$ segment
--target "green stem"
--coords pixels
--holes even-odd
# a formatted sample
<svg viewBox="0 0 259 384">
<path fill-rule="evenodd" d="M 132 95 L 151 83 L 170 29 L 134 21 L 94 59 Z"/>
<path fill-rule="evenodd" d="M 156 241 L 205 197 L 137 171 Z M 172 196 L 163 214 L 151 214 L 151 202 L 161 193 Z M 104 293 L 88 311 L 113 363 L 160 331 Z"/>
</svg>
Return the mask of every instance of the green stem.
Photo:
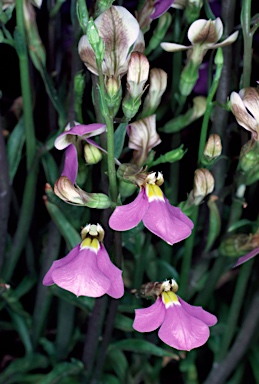
<svg viewBox="0 0 259 384">
<path fill-rule="evenodd" d="M 4 274 L 6 281 L 10 280 L 20 255 L 25 245 L 29 231 L 30 225 L 34 210 L 34 202 L 35 198 L 36 186 L 38 167 L 38 162 L 34 161 L 33 167 L 32 167 L 27 176 L 25 184 L 23 197 L 18 224 L 12 243 L 12 245 L 8 255 L 8 262 L 5 269 Z"/>
<path fill-rule="evenodd" d="M 25 125 L 26 147 L 26 154 L 27 170 L 29 170 L 33 163 L 36 150 L 36 142 L 34 126 L 33 117 L 31 86 L 30 81 L 29 70 L 29 66 L 28 55 L 26 45 L 26 38 L 24 22 L 24 15 L 23 11 L 24 1 L 16 0 L 16 21 L 17 25 L 15 33 L 15 46 L 19 57 L 20 75 L 21 87 L 23 103 L 23 109 Z"/>
<path fill-rule="evenodd" d="M 204 288 L 198 295 L 195 301 L 195 305 L 198 305 L 205 306 L 208 302 L 221 275 L 226 265 L 226 259 L 223 257 L 218 257 L 215 262 L 212 269 L 209 274 L 205 284 Z"/>
<path fill-rule="evenodd" d="M 200 137 L 198 156 L 198 164 L 200 163 L 203 155 L 204 148 L 206 143 L 208 127 L 209 121 L 211 114 L 213 106 L 213 99 L 218 87 L 219 81 L 220 79 L 223 66 L 223 61 L 222 50 L 223 49 L 219 48 L 216 55 L 215 60 L 217 66 L 216 67 L 216 71 L 207 99 L 207 104 L 206 109 L 203 120 L 202 125 Z M 217 55 L 219 55 L 222 60 L 219 60 L 219 63 L 217 63 Z"/>
<path fill-rule="evenodd" d="M 61 360 L 66 358 L 69 352 L 69 344 L 71 340 L 74 328 L 75 306 L 61 299 L 60 299 L 58 303 L 58 319 L 56 339 L 55 341 L 57 360 Z"/>
<path fill-rule="evenodd" d="M 193 211 L 190 218 L 191 218 L 194 224 L 194 228 L 191 235 L 185 240 L 184 253 L 184 254 L 182 262 L 180 280 L 180 289 L 181 295 L 185 295 L 187 288 L 189 277 L 190 272 L 192 255 L 194 246 L 194 243 L 196 231 L 196 226 L 198 218 L 199 208 L 200 207 L 196 206 Z"/>
<path fill-rule="evenodd" d="M 114 158 L 114 131 L 113 118 L 110 114 L 105 98 L 105 94 L 104 75 L 103 77 L 101 62 L 98 60 L 96 60 L 98 70 L 99 82 L 99 89 L 102 107 L 103 115 L 107 130 L 107 148 L 108 154 L 107 159 L 108 169 L 108 173 L 110 192 L 111 199 L 116 205 L 117 201 L 117 194 L 118 196 L 117 188 L 117 182 L 115 165 Z"/>
<path fill-rule="evenodd" d="M 243 67 L 243 85 L 242 83 L 243 88 L 249 86 L 250 84 L 251 73 L 252 51 L 252 46 L 253 34 L 250 29 L 251 19 L 251 0 L 244 0 L 242 9 L 241 14 L 241 22 L 243 34 L 244 44 Z"/>
<path fill-rule="evenodd" d="M 254 259 L 246 263 L 241 267 L 239 275 L 237 281 L 233 298 L 231 304 L 227 323 L 224 329 L 221 346 L 219 350 L 218 356 L 216 356 L 215 360 L 220 362 L 224 359 L 232 340 L 234 335 L 236 331 L 236 327 L 239 317 L 240 310 L 242 305 L 247 286 L 252 268 Z"/>
</svg>

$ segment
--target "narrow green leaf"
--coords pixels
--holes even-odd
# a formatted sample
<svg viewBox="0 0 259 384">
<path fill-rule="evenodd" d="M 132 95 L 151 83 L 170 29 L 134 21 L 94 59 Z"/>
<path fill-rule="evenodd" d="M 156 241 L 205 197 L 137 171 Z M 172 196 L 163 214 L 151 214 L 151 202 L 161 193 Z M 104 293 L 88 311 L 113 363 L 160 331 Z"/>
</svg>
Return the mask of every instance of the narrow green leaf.
<svg viewBox="0 0 259 384">
<path fill-rule="evenodd" d="M 13 292 L 13 297 L 17 300 L 18 300 L 24 295 L 31 290 L 31 288 L 35 285 L 36 281 L 36 276 L 28 275 L 29 276 L 25 276 L 19 285 Z"/>
<path fill-rule="evenodd" d="M 114 349 L 118 349 L 126 351 L 138 353 L 143 354 L 148 354 L 160 357 L 170 356 L 171 357 L 176 357 L 175 353 L 169 351 L 155 345 L 147 341 L 138 339 L 128 339 L 117 342 L 111 344 L 108 350 Z"/>
<path fill-rule="evenodd" d="M 249 226 L 253 228 L 255 231 L 258 227 L 258 222 L 255 221 L 255 222 L 245 219 L 242 219 L 234 223 L 228 228 L 227 232 L 231 232 L 236 230 L 237 229 L 241 228 L 245 226 Z"/>
<path fill-rule="evenodd" d="M 99 382 L 99 384 L 121 384 L 121 382 L 114 376 L 110 374 L 104 374 L 101 378 Z"/>
<path fill-rule="evenodd" d="M 60 384 L 66 382 L 63 380 L 65 380 L 69 377 L 78 375 L 83 371 L 84 367 L 82 362 L 78 360 L 74 359 L 73 358 L 73 362 L 69 363 L 65 362 L 63 362 L 55 366 L 51 372 L 49 374 L 45 375 L 44 379 L 40 381 L 40 384 Z M 72 382 L 71 380 L 70 383 Z"/>
<path fill-rule="evenodd" d="M 22 316 L 10 310 L 8 310 L 10 316 L 13 322 L 14 326 L 22 341 L 26 352 L 29 356 L 33 351 L 32 342 L 31 343 L 30 332 L 28 326 L 26 323 L 26 319 Z"/>
<path fill-rule="evenodd" d="M 219 236 L 221 228 L 221 219 L 216 202 L 212 199 L 209 199 L 208 203 L 207 203 L 209 210 L 209 228 L 206 246 L 205 248 L 205 252 L 210 250 L 218 236 Z"/>
<path fill-rule="evenodd" d="M 23 116 L 18 122 L 15 127 L 11 134 L 9 136 L 7 144 L 7 155 L 9 167 L 9 175 L 11 184 L 13 180 L 17 171 L 22 155 L 22 151 L 24 144 L 25 140 L 24 129 L 24 121 Z"/>
<path fill-rule="evenodd" d="M 166 279 L 175 278 L 173 279 L 178 279 L 178 273 L 175 268 L 166 261 L 162 259 L 157 259 L 157 258 L 148 263 L 147 270 L 147 274 L 151 281 L 162 281 Z"/>
<path fill-rule="evenodd" d="M 121 350 L 117 349 L 112 349 L 108 352 L 107 357 L 107 362 L 108 366 L 112 367 L 112 368 L 116 374 L 121 384 L 127 382 L 126 378 L 129 370 L 129 365 L 124 353 Z"/>
<path fill-rule="evenodd" d="M 40 368 L 41 369 L 45 369 L 48 365 L 48 361 L 46 357 L 42 355 L 33 353 L 35 354 L 21 358 L 19 358 L 11 362 L 5 370 L 1 373 L 0 378 L 0 384 L 24 383 L 23 382 L 23 381 L 19 379 L 22 373 L 28 372 L 32 370 Z"/>
<path fill-rule="evenodd" d="M 46 199 L 45 204 L 47 209 L 52 219 L 58 228 L 63 237 L 65 238 L 68 248 L 71 249 L 81 242 L 81 239 L 79 234 L 66 218 L 58 207 L 47 200 Z"/>
<path fill-rule="evenodd" d="M 56 163 L 52 155 L 48 152 L 46 152 L 41 158 L 41 160 L 44 170 L 47 182 L 53 186 L 56 180 L 58 179 L 59 175 L 59 171 Z"/>
<path fill-rule="evenodd" d="M 126 332 L 132 332 L 133 330 L 132 325 L 134 320 L 124 315 L 118 313 L 116 316 L 115 321 L 115 325 L 114 323 L 115 328 L 119 329 Z"/>
<path fill-rule="evenodd" d="M 118 159 L 122 151 L 124 143 L 126 132 L 127 123 L 121 123 L 116 130 L 114 134 L 114 148 L 115 146 L 114 154 L 115 158 L 117 158 Z"/>
<path fill-rule="evenodd" d="M 163 155 L 162 155 L 156 160 L 148 164 L 149 167 L 152 167 L 160 164 L 170 162 L 168 163 L 173 163 L 177 161 L 181 160 L 187 151 L 183 149 L 183 145 L 182 144 L 179 148 L 172 150 Z"/>
</svg>

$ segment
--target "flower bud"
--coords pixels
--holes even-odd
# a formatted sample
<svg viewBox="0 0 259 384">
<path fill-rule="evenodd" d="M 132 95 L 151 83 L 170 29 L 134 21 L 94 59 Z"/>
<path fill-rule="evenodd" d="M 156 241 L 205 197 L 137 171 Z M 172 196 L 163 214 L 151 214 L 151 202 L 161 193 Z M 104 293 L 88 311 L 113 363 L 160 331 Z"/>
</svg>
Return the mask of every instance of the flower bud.
<svg viewBox="0 0 259 384">
<path fill-rule="evenodd" d="M 206 165 L 210 164 L 220 156 L 222 151 L 222 146 L 220 136 L 217 134 L 211 134 L 209 137 L 204 149 L 202 162 L 205 166 Z"/>
<path fill-rule="evenodd" d="M 243 172 L 248 172 L 253 169 L 258 164 L 259 160 L 259 144 L 256 140 L 251 139 L 241 148 L 239 164 L 239 165 Z"/>
<path fill-rule="evenodd" d="M 199 18 L 200 10 L 203 5 L 203 0 L 188 0 L 186 4 L 186 7 L 184 15 L 188 23 L 190 24 Z"/>
<path fill-rule="evenodd" d="M 102 157 L 102 153 L 99 148 L 87 143 L 84 147 L 84 157 L 87 164 L 96 164 L 101 161 Z"/>
<path fill-rule="evenodd" d="M 214 188 L 214 178 L 212 174 L 208 170 L 204 168 L 200 168 L 195 171 L 194 180 L 193 196 L 198 199 L 201 198 L 201 200 L 206 196 L 212 192 Z"/>
<path fill-rule="evenodd" d="M 98 30 L 92 18 L 90 18 L 88 22 L 87 29 L 87 37 L 91 46 L 95 53 L 96 57 L 97 60 L 102 61 L 104 57 L 105 50 L 103 41 L 99 35 L 99 34 Z"/>
<path fill-rule="evenodd" d="M 143 111 L 141 115 L 143 117 L 152 115 L 155 111 L 160 103 L 161 99 L 162 96 L 165 91 L 167 84 L 167 73 L 163 70 L 158 68 L 154 68 L 150 70 L 150 83 L 147 96 L 146 97 L 144 101 L 143 107 Z"/>
<path fill-rule="evenodd" d="M 127 88 L 130 95 L 134 100 L 141 97 L 144 91 L 144 87 L 149 75 L 149 64 L 148 60 L 145 55 L 139 52 L 133 52 L 130 57 L 128 68 L 127 77 Z"/>
<path fill-rule="evenodd" d="M 110 99 L 111 99 L 115 98 L 118 94 L 121 88 L 120 79 L 120 78 L 117 79 L 113 76 L 107 78 L 105 84 L 107 93 Z"/>
<path fill-rule="evenodd" d="M 87 193 L 80 188 L 76 185 L 74 186 L 68 178 L 62 175 L 55 183 L 54 188 L 54 193 L 61 199 L 67 203 L 72 204 L 70 205 L 84 206 L 101 209 L 109 208 L 111 204 L 109 199 L 106 195 L 99 193 Z"/>
</svg>

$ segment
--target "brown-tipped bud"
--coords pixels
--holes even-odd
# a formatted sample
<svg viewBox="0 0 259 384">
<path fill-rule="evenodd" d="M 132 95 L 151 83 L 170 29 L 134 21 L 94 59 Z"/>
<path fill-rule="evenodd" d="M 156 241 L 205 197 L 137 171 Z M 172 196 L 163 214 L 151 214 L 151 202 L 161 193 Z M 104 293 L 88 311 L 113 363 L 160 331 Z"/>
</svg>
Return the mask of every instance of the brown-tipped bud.
<svg viewBox="0 0 259 384">
<path fill-rule="evenodd" d="M 110 207 L 111 203 L 109 199 L 105 194 L 97 193 L 87 193 L 80 188 L 76 185 L 74 186 L 68 178 L 62 175 L 55 183 L 54 188 L 54 193 L 61 199 L 67 203 L 72 205 L 83 206 L 87 206 L 91 208 L 105 209 Z"/>
<path fill-rule="evenodd" d="M 111 99 L 112 99 L 116 98 L 120 91 L 121 86 L 120 79 L 121 78 L 117 78 L 117 79 L 113 76 L 106 78 L 105 84 L 107 93 L 110 98 Z"/>
<path fill-rule="evenodd" d="M 101 225 L 99 224 L 95 225 L 89 224 L 83 228 L 81 232 L 81 236 L 82 240 L 89 236 L 93 238 L 97 238 L 99 242 L 101 242 L 103 241 L 105 232 L 104 231 Z"/>
<path fill-rule="evenodd" d="M 204 153 L 203 152 L 205 159 L 209 162 L 211 162 L 218 158 L 221 154 L 222 150 L 222 146 L 220 136 L 217 134 L 211 134 L 209 137 L 207 142 L 205 146 Z"/>
<path fill-rule="evenodd" d="M 149 86 L 148 93 L 144 101 L 143 110 L 143 114 L 146 116 L 153 114 L 157 108 L 160 103 L 161 99 L 162 96 L 165 91 L 167 84 L 167 73 L 163 70 L 158 68 L 154 68 L 150 70 L 150 82 Z"/>
<path fill-rule="evenodd" d="M 144 91 L 144 87 L 149 75 L 149 64 L 148 60 L 145 55 L 139 52 L 133 52 L 130 57 L 128 68 L 127 77 L 127 88 L 130 95 L 133 99 L 137 99 L 141 97 Z"/>
<path fill-rule="evenodd" d="M 144 185 L 148 174 L 143 167 L 139 167 L 136 165 L 130 163 L 126 163 L 121 165 L 120 165 L 117 172 L 117 175 L 119 179 L 129 183 L 136 184 L 134 185 L 140 186 Z"/>
<path fill-rule="evenodd" d="M 99 148 L 87 143 L 84 147 L 84 157 L 87 164 L 96 164 L 101 161 L 102 157 L 102 153 Z"/>
<path fill-rule="evenodd" d="M 208 170 L 204 168 L 200 168 L 195 171 L 194 180 L 194 185 L 193 189 L 190 193 L 187 200 L 184 204 L 183 209 L 187 209 L 193 206 L 198 206 L 208 194 L 212 192 L 214 188 L 214 180 L 213 176 Z"/>
<path fill-rule="evenodd" d="M 251 139 L 241 148 L 239 164 L 240 168 L 245 172 L 249 172 L 251 170 L 255 169 L 259 162 L 259 143 L 253 139 Z"/>
</svg>

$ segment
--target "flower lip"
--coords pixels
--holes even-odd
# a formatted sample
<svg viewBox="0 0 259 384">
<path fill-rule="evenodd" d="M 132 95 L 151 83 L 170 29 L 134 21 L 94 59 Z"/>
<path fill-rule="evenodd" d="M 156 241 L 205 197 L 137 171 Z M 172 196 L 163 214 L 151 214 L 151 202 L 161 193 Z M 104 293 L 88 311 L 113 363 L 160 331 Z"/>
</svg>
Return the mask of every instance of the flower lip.
<svg viewBox="0 0 259 384">
<path fill-rule="evenodd" d="M 71 135 L 79 137 L 81 137 L 84 139 L 103 133 L 106 129 L 106 125 L 102 124 L 94 123 L 93 124 L 83 125 L 78 124 L 73 127 L 69 130 L 65 131 L 59 135 L 56 139 L 54 144 L 56 148 L 60 150 L 64 149 L 73 142 L 73 138 L 71 138 Z"/>
</svg>

